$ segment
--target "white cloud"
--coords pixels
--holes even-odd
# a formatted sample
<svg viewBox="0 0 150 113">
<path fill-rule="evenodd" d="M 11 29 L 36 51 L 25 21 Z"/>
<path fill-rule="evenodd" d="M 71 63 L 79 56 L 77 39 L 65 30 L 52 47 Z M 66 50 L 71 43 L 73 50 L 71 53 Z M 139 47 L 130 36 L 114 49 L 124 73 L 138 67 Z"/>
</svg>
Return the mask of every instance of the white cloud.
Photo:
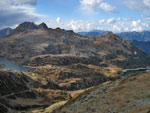
<svg viewBox="0 0 150 113">
<path fill-rule="evenodd" d="M 57 20 L 57 24 L 61 24 L 61 18 L 59 17 L 57 17 L 56 22 Z"/>
<path fill-rule="evenodd" d="M 139 20 L 134 20 L 136 21 L 132 21 L 132 25 L 135 27 L 139 25 L 141 21 Z"/>
<path fill-rule="evenodd" d="M 144 20 L 150 21 L 150 17 L 147 17 L 143 19 L 146 19 Z"/>
<path fill-rule="evenodd" d="M 124 0 L 124 4 L 129 8 L 133 10 L 150 10 L 150 0 Z"/>
<path fill-rule="evenodd" d="M 102 30 L 116 32 L 134 31 L 150 30 L 150 24 L 149 22 L 145 22 L 141 20 L 135 20 L 131 18 L 130 19 L 128 18 L 109 18 L 107 19 L 102 19 L 95 21 L 90 21 L 76 20 L 72 20 L 69 22 L 65 22 L 67 23 L 60 22 L 63 24 L 59 25 L 58 25 L 56 21 L 52 21 L 48 23 L 48 26 L 51 28 L 55 28 L 59 26 L 64 29 L 73 30 L 76 32 L 83 31 L 98 30 Z"/>
<path fill-rule="evenodd" d="M 88 23 L 86 26 L 89 31 L 91 28 L 91 23 Z"/>
<path fill-rule="evenodd" d="M 101 3 L 99 7 L 105 11 L 113 11 L 111 12 L 115 11 L 116 8 L 113 6 L 112 6 L 109 4 L 105 2 Z"/>
<path fill-rule="evenodd" d="M 99 20 L 100 25 L 101 24 L 105 23 L 105 19 L 100 19 L 102 20 Z"/>
<path fill-rule="evenodd" d="M 71 29 L 75 31 L 79 31 L 84 29 L 88 29 L 84 26 L 86 26 L 86 23 L 80 20 L 78 21 L 73 20 L 69 22 L 67 26 L 69 30 L 70 29 Z"/>
<path fill-rule="evenodd" d="M 35 12 L 35 10 L 34 6 L 36 5 L 37 1 L 38 0 L 1 0 L 0 3 L 0 28 L 3 28 L 9 26 L 16 26 L 14 25 L 19 24 L 25 21 L 35 21 L 42 17 L 44 17 L 44 15 L 41 15 Z"/>
<path fill-rule="evenodd" d="M 117 21 L 120 21 L 122 19 L 119 17 L 118 16 Z"/>
<path fill-rule="evenodd" d="M 97 9 L 98 5 L 101 1 L 102 0 L 80 0 L 81 7 L 80 5 L 81 9 L 86 10 L 90 12 L 93 12 Z"/>
<path fill-rule="evenodd" d="M 97 11 L 99 9 L 101 9 L 105 11 L 112 11 L 110 12 L 115 11 L 116 8 L 113 6 L 107 3 L 102 1 L 103 0 L 80 0 L 80 7 L 83 11 L 84 10 L 88 11 L 88 13 L 93 13 Z"/>
<path fill-rule="evenodd" d="M 113 25 L 113 29 L 112 30 L 114 31 L 121 32 L 121 28 L 117 25 L 115 25 L 117 24 Z"/>
<path fill-rule="evenodd" d="M 144 4 L 149 7 L 150 7 L 150 0 L 144 0 Z"/>
<path fill-rule="evenodd" d="M 117 21 L 116 20 L 115 18 L 109 18 L 111 19 L 107 19 L 106 23 L 109 24 L 113 24 Z"/>
<path fill-rule="evenodd" d="M 141 27 L 136 27 L 132 29 L 130 30 L 132 31 L 142 31 L 144 29 Z"/>
<path fill-rule="evenodd" d="M 10 5 L 8 6 L 12 5 L 11 6 L 26 5 L 36 5 L 37 1 L 38 0 L 1 0 L 0 3 L 1 6 L 6 5 Z"/>
<path fill-rule="evenodd" d="M 128 29 L 130 28 L 126 27 L 125 26 L 124 31 L 128 31 L 127 32 L 130 30 Z"/>
</svg>

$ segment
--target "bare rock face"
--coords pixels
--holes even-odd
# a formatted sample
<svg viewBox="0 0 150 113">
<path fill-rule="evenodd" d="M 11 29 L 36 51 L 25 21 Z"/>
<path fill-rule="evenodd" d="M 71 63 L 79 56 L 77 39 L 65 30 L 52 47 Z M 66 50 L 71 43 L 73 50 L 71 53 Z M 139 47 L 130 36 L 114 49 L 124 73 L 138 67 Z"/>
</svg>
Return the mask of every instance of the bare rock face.
<svg viewBox="0 0 150 113">
<path fill-rule="evenodd" d="M 47 30 L 48 28 L 46 24 L 45 23 L 39 24 L 41 25 L 36 25 L 32 22 L 25 22 L 21 24 L 12 32 L 13 33 L 9 35 L 15 34 L 24 33 L 31 32 L 35 30 L 42 29 Z"/>
</svg>

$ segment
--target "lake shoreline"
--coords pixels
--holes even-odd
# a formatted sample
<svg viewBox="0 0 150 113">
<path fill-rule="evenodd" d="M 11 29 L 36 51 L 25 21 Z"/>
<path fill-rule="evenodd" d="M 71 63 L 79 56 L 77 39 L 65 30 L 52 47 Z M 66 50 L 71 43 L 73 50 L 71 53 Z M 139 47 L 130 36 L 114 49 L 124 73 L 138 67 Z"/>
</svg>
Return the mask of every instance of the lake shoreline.
<svg viewBox="0 0 150 113">
<path fill-rule="evenodd" d="M 0 65 L 4 65 L 0 67 L 0 69 L 5 69 L 12 70 L 25 71 L 30 71 L 34 69 L 36 68 L 34 67 L 24 66 L 22 65 L 18 65 L 15 63 L 11 61 L 7 60 L 4 58 L 0 58 Z"/>
<path fill-rule="evenodd" d="M 146 67 L 148 68 L 141 68 L 127 69 L 121 70 L 120 75 L 121 76 L 127 76 L 131 74 L 133 74 L 137 72 L 139 72 L 150 71 L 150 67 Z"/>
</svg>

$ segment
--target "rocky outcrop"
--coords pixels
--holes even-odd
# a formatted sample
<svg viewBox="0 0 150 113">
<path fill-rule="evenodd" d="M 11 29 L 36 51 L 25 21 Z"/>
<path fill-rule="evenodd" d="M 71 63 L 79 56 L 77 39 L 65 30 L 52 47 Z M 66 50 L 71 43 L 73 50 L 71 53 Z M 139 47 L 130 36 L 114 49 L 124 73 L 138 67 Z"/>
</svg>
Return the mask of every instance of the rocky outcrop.
<svg viewBox="0 0 150 113">
<path fill-rule="evenodd" d="M 32 22 L 25 22 L 21 24 L 12 32 L 13 33 L 9 35 L 12 35 L 22 33 L 26 33 L 31 32 L 35 30 L 41 29 L 46 30 L 48 30 L 48 28 L 46 24 L 44 23 L 39 24 L 41 25 L 36 25 Z"/>
</svg>

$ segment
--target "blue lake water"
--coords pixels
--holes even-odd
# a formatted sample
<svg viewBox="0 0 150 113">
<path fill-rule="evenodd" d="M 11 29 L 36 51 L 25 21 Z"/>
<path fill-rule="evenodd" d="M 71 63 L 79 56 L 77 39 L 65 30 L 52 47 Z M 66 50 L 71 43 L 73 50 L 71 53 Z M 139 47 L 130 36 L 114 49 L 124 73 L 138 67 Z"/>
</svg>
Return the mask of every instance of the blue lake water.
<svg viewBox="0 0 150 113">
<path fill-rule="evenodd" d="M 127 76 L 131 74 L 133 74 L 139 72 L 150 71 L 150 69 L 138 69 L 136 70 L 127 70 L 127 71 L 122 73 L 121 76 Z"/>
<path fill-rule="evenodd" d="M 13 64 L 11 61 L 6 60 L 2 58 L 0 58 L 0 64 L 5 65 L 5 66 L 0 68 L 1 69 L 7 69 L 12 70 L 25 71 L 29 71 L 34 69 L 30 67 L 26 67 Z M 122 73 L 121 76 L 127 76 L 131 74 L 133 74 L 137 72 L 143 72 L 149 70 L 150 72 L 150 69 L 138 69 L 136 70 L 127 70 L 127 71 Z"/>
<path fill-rule="evenodd" d="M 5 65 L 5 66 L 0 68 L 1 69 L 5 69 L 14 70 L 23 71 L 27 71 L 32 70 L 32 68 L 21 66 L 13 64 L 13 63 L 2 58 L 0 58 L 0 64 Z"/>
</svg>

